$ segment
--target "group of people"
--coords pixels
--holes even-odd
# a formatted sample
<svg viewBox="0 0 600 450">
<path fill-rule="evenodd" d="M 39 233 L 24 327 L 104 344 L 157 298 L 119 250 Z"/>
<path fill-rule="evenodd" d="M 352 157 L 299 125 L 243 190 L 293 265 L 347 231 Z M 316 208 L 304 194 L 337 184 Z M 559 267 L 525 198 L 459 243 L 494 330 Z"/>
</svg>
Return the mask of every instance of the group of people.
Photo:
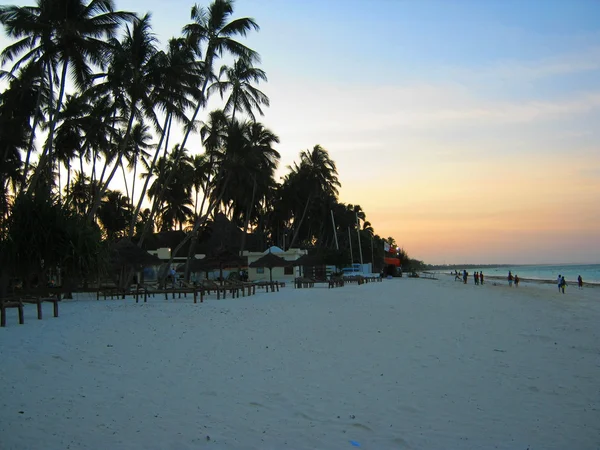
<svg viewBox="0 0 600 450">
<path fill-rule="evenodd" d="M 564 295 L 565 291 L 565 288 L 567 285 L 565 278 L 565 277 L 559 274 L 557 278 L 557 283 L 558 291 L 563 293 Z M 583 289 L 583 280 L 581 276 L 582 275 L 578 275 L 577 282 L 578 280 L 578 287 L 579 289 Z"/>
<path fill-rule="evenodd" d="M 451 274 L 455 275 L 455 281 L 463 281 L 464 284 L 467 284 L 469 274 L 465 269 L 461 272 L 455 270 L 453 274 L 451 271 Z M 520 280 L 517 274 L 513 275 L 511 270 L 509 270 L 507 278 L 509 287 L 512 287 L 514 282 L 515 287 L 518 287 Z M 567 284 L 564 276 L 558 274 L 557 283 L 559 292 L 561 292 L 564 294 Z M 473 275 L 475 285 L 484 284 L 484 276 L 482 271 L 479 272 L 475 271 Z M 580 274 L 577 279 L 579 289 L 583 289 L 583 280 Z"/>
<path fill-rule="evenodd" d="M 482 271 L 479 272 L 475 271 L 473 275 L 474 279 L 474 284 L 477 285 L 481 284 L 482 286 L 484 283 L 484 276 Z M 467 284 L 468 278 L 469 273 L 465 270 L 463 270 L 462 275 L 462 279 L 464 284 Z M 461 279 L 461 277 L 458 271 L 455 271 L 454 276 L 455 274 L 455 281 Z"/>
</svg>

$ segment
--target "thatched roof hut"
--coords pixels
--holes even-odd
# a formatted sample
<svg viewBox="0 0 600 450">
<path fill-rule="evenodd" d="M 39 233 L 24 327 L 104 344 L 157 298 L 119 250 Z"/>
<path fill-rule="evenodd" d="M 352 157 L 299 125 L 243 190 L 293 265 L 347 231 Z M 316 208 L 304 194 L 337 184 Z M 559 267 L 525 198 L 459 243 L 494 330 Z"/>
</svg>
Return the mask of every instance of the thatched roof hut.
<svg viewBox="0 0 600 450">
<path fill-rule="evenodd" d="M 250 264 L 249 263 L 249 267 L 257 268 L 261 267 L 265 267 L 269 269 L 270 275 L 270 280 L 272 283 L 272 269 L 275 267 L 286 267 L 290 266 L 290 262 L 270 252 Z"/>
<path fill-rule="evenodd" d="M 190 272 L 206 272 L 219 269 L 221 280 L 223 277 L 223 269 L 227 267 L 233 267 L 246 264 L 246 259 L 233 252 L 223 248 L 221 248 L 201 259 L 192 259 L 190 262 Z M 185 262 L 178 267 L 178 270 L 185 270 Z"/>
<path fill-rule="evenodd" d="M 110 246 L 110 258 L 111 266 L 115 268 L 128 267 L 138 269 L 154 265 L 160 265 L 161 261 L 158 257 L 149 253 L 145 250 L 139 247 L 128 239 L 121 239 Z"/>
<path fill-rule="evenodd" d="M 297 259 L 298 260 L 289 261 L 290 265 L 297 267 L 313 267 L 323 265 L 325 264 L 324 257 L 322 254 L 316 253 L 311 254 L 306 254 Z"/>
</svg>

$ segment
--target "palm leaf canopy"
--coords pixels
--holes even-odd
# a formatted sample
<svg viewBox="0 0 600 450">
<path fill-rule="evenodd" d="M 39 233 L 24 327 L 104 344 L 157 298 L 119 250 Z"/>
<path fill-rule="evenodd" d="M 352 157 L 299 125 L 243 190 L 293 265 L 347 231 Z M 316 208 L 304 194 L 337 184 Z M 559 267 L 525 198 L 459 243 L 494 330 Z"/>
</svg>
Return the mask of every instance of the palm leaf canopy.
<svg viewBox="0 0 600 450">
<path fill-rule="evenodd" d="M 286 267 L 290 265 L 288 261 L 272 253 L 268 253 L 257 260 L 248 265 L 250 267 L 254 268 L 265 267 L 271 269 L 275 267 Z"/>
<path fill-rule="evenodd" d="M 245 263 L 245 259 L 230 251 L 225 249 L 220 249 L 202 259 L 195 259 L 190 262 L 190 271 L 195 272 L 208 271 L 217 269 L 221 269 L 228 266 L 236 266 Z"/>
<path fill-rule="evenodd" d="M 319 266 L 325 264 L 324 256 L 320 254 L 306 254 L 293 261 L 289 261 L 290 265 L 297 267 L 301 266 L 306 267 L 310 267 Z"/>
</svg>

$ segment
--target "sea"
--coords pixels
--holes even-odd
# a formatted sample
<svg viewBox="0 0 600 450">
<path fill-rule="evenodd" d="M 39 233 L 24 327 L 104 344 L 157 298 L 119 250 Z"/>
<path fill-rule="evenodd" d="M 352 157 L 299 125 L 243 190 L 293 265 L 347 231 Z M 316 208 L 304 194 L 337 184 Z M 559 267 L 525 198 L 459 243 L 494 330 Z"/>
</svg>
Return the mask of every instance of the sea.
<svg viewBox="0 0 600 450">
<path fill-rule="evenodd" d="M 551 281 L 555 281 L 559 274 L 565 277 L 567 282 L 576 283 L 580 274 L 584 282 L 589 283 L 596 283 L 600 284 L 600 264 L 559 264 L 557 265 L 521 265 L 493 267 L 484 267 L 478 268 L 474 267 L 466 270 L 471 274 L 475 271 L 481 271 L 488 276 L 499 276 L 506 277 L 509 271 L 523 279 L 530 279 Z"/>
</svg>

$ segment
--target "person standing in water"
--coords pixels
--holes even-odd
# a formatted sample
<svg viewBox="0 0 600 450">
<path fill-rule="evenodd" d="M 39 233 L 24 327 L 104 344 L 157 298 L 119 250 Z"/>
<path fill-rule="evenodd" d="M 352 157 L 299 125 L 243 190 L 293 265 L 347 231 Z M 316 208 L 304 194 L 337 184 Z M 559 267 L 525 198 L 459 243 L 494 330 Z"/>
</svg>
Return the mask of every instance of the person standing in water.
<svg viewBox="0 0 600 450">
<path fill-rule="evenodd" d="M 515 274 L 514 279 L 515 288 L 516 286 L 517 288 L 520 280 L 518 276 L 518 275 Z"/>
<path fill-rule="evenodd" d="M 484 283 L 484 276 L 482 271 L 480 271 L 479 276 L 480 280 L 480 284 L 483 285 Z"/>
<path fill-rule="evenodd" d="M 474 281 L 475 285 L 478 285 L 479 283 L 479 275 L 477 271 L 475 271 L 474 274 Z"/>
<path fill-rule="evenodd" d="M 566 281 L 564 276 L 562 276 L 561 279 L 560 286 L 560 290 L 561 288 L 563 295 L 565 292 Z"/>
<path fill-rule="evenodd" d="M 582 289 L 583 287 L 583 281 L 581 275 L 579 275 L 578 278 L 578 285 L 579 289 Z"/>
<path fill-rule="evenodd" d="M 511 272 L 512 271 L 509 271 L 508 276 L 507 278 L 509 283 L 509 287 L 512 287 L 513 281 L 513 276 Z"/>
</svg>

